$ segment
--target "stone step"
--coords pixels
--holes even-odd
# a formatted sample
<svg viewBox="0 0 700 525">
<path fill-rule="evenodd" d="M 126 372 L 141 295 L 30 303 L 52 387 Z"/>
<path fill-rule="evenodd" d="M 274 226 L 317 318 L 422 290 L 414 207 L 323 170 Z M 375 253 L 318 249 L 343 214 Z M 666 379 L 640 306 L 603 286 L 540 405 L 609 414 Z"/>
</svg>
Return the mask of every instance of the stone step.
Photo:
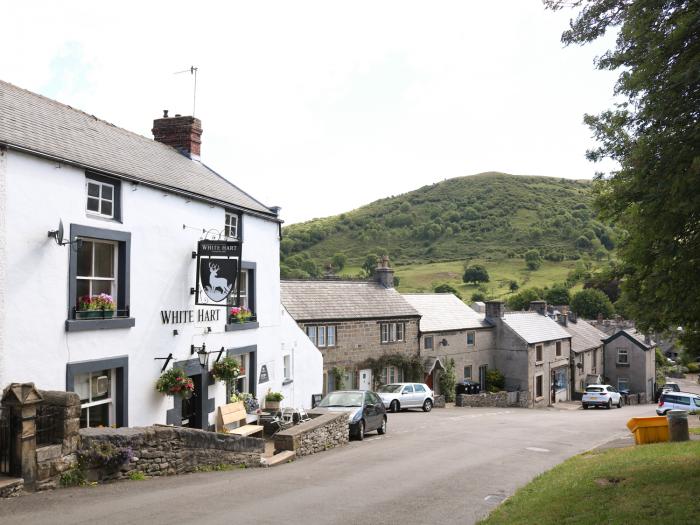
<svg viewBox="0 0 700 525">
<path fill-rule="evenodd" d="M 261 460 L 261 464 L 266 467 L 270 467 L 275 466 L 279 464 L 286 463 L 295 459 L 296 455 L 295 451 L 283 451 L 279 453 L 269 457 L 263 457 Z"/>
<path fill-rule="evenodd" d="M 23 478 L 16 478 L 10 477 L 0 476 L 0 498 L 10 497 L 14 495 L 19 495 L 22 491 L 24 484 Z"/>
</svg>

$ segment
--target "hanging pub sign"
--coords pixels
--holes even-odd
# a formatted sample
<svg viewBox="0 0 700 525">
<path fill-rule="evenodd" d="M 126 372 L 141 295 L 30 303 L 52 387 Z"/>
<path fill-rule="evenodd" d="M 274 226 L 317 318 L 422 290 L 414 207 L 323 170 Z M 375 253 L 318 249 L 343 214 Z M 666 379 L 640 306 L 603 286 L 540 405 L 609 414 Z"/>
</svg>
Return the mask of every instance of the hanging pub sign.
<svg viewBox="0 0 700 525">
<path fill-rule="evenodd" d="M 200 305 L 215 306 L 240 305 L 240 278 L 241 242 L 210 240 L 198 241 L 197 260 L 197 274 L 195 296 L 195 304 Z M 234 301 L 229 301 L 229 297 L 233 294 Z"/>
</svg>

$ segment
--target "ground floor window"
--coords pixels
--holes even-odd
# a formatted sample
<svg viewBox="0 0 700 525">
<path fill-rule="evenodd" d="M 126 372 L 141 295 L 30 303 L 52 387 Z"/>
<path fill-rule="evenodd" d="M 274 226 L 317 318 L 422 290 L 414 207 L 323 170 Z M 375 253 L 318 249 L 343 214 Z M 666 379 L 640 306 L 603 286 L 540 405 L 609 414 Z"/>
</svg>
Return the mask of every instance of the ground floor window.
<svg viewBox="0 0 700 525">
<path fill-rule="evenodd" d="M 389 384 L 403 381 L 403 375 L 402 371 L 398 368 L 393 366 L 382 368 L 381 381 L 382 384 Z"/>
<path fill-rule="evenodd" d="M 470 364 L 469 366 L 465 366 L 463 370 L 463 378 L 466 380 L 470 380 L 472 377 L 472 367 Z"/>
<path fill-rule="evenodd" d="M 81 400 L 81 411 L 80 424 L 81 428 L 92 427 L 108 427 L 116 424 L 114 398 L 114 382 L 115 372 L 112 368 L 99 371 L 76 375 L 74 379 L 74 388 Z"/>
<path fill-rule="evenodd" d="M 629 378 L 625 377 L 619 377 L 618 380 L 618 391 L 629 391 Z"/>
</svg>

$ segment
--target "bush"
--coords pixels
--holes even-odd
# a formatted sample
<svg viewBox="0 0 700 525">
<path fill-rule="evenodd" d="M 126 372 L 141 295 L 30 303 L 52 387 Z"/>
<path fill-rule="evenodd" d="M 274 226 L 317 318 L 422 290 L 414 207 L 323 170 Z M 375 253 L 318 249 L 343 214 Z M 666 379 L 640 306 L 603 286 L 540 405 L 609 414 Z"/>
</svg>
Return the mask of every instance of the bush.
<svg viewBox="0 0 700 525">
<path fill-rule="evenodd" d="M 457 289 L 456 289 L 450 285 L 445 283 L 438 285 L 434 288 L 434 292 L 437 293 L 450 293 L 461 299 L 461 296 Z"/>
<path fill-rule="evenodd" d="M 467 267 L 463 275 L 463 282 L 468 283 L 472 283 L 476 284 L 480 282 L 489 282 L 490 278 L 488 272 L 484 266 L 480 265 L 472 265 L 474 266 Z"/>
<path fill-rule="evenodd" d="M 566 305 L 570 304 L 571 298 L 568 288 L 563 284 L 554 284 L 552 287 L 545 291 L 544 299 L 550 304 L 555 305 Z"/>
<path fill-rule="evenodd" d="M 450 359 L 445 366 L 445 370 L 440 373 L 438 381 L 441 394 L 444 395 L 446 402 L 453 402 L 455 398 L 456 377 L 455 372 L 455 364 L 454 359 Z"/>
<path fill-rule="evenodd" d="M 505 390 L 505 378 L 504 374 L 497 369 L 489 369 L 486 373 L 486 389 L 490 392 L 497 392 Z"/>
<path fill-rule="evenodd" d="M 535 288 L 529 288 L 523 290 L 512 296 L 507 301 L 507 305 L 509 309 L 519 311 L 528 310 L 531 301 L 542 300 L 542 292 Z"/>
<path fill-rule="evenodd" d="M 573 296 L 571 303 L 571 307 L 574 313 L 584 318 L 591 319 L 596 319 L 600 314 L 604 318 L 611 318 L 614 313 L 614 308 L 609 298 L 601 291 L 594 289 L 584 289 Z"/>
<path fill-rule="evenodd" d="M 64 487 L 82 486 L 88 484 L 84 473 L 79 467 L 74 467 L 70 469 L 63 472 L 60 476 L 60 485 Z"/>
<path fill-rule="evenodd" d="M 696 362 L 692 362 L 688 363 L 687 368 L 689 373 L 700 373 L 700 363 Z"/>
<path fill-rule="evenodd" d="M 530 270 L 536 270 L 540 268 L 542 261 L 539 252 L 533 249 L 526 252 L 525 257 L 526 266 Z"/>
<path fill-rule="evenodd" d="M 486 296 L 483 292 L 477 291 L 472 294 L 471 299 L 472 302 L 482 302 L 486 301 L 487 297 Z"/>
</svg>

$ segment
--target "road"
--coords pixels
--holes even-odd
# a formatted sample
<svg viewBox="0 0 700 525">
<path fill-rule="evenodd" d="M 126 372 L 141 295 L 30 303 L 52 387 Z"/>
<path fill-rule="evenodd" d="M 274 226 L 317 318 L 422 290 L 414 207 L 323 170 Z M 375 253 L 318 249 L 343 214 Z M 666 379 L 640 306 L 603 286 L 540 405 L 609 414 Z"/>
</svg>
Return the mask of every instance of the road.
<svg viewBox="0 0 700 525">
<path fill-rule="evenodd" d="M 426 413 L 415 411 L 390 414 L 386 436 L 369 435 L 365 440 L 272 468 L 205 473 L 60 490 L 29 495 L 0 502 L 0 523 L 53 524 L 162 524 L 183 523 L 230 524 L 240 522 L 260 524 L 322 524 L 473 523 L 535 476 L 573 455 L 627 434 L 625 423 L 632 416 L 654 415 L 654 404 L 606 410 L 446 408 Z"/>
</svg>

